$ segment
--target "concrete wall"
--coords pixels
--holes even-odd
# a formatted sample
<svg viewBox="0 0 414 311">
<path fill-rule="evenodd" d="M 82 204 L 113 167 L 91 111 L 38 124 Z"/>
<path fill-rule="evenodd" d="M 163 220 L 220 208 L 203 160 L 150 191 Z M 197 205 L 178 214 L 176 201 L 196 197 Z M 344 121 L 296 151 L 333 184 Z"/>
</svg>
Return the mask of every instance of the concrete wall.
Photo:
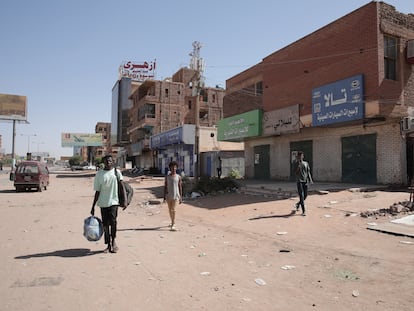
<svg viewBox="0 0 414 311">
<path fill-rule="evenodd" d="M 246 169 L 246 178 L 254 178 L 254 146 L 270 144 L 270 175 L 271 179 L 280 180 L 289 180 L 290 174 L 290 142 L 312 140 L 313 144 L 313 165 L 312 170 L 315 181 L 322 181 L 341 182 L 342 174 L 342 137 L 372 134 L 377 134 L 376 150 L 377 156 L 377 182 L 380 184 L 401 184 L 406 182 L 405 151 L 405 140 L 401 137 L 398 123 L 391 123 L 374 126 L 371 126 L 363 128 L 361 125 L 351 126 L 344 128 L 330 128 L 329 130 L 320 128 L 310 128 L 304 129 L 298 134 L 288 135 L 257 140 L 246 142 L 245 147 Z"/>
</svg>

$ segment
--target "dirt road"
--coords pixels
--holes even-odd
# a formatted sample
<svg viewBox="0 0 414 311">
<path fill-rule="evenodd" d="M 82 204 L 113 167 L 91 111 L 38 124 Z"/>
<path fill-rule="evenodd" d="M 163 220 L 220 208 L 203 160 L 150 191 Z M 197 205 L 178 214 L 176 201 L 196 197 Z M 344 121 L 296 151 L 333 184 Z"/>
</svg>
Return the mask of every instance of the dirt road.
<svg viewBox="0 0 414 311">
<path fill-rule="evenodd" d="M 344 191 L 322 195 L 313 195 L 307 198 L 308 213 L 306 217 L 291 214 L 294 199 L 276 201 L 264 198 L 234 193 L 185 201 L 177 210 L 177 232 L 168 231 L 168 212 L 165 205 L 146 204 L 149 200 L 160 199 L 162 179 L 148 179 L 132 183 L 135 193 L 132 205 L 119 213 L 118 244 L 121 250 L 116 254 L 104 254 L 104 241 L 88 242 L 83 236 L 83 220 L 88 216 L 93 197 L 93 176 L 76 174 L 51 174 L 51 184 L 46 192 L 15 193 L 7 174 L 0 174 L 0 192 L 2 216 L 0 254 L 2 261 L 0 272 L 0 310 L 169 310 L 365 310 L 413 310 L 414 262 L 414 238 L 386 234 L 366 229 L 368 222 L 388 222 L 389 218 L 369 219 L 360 217 L 357 213 L 373 208 L 388 207 L 393 203 L 408 199 L 408 192 L 376 192 L 364 193 Z"/>
</svg>

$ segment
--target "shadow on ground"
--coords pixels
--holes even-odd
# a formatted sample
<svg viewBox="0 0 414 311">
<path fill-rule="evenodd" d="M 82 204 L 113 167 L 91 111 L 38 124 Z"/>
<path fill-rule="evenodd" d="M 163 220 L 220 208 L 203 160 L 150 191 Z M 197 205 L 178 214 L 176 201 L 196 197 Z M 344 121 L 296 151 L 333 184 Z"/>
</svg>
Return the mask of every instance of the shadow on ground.
<svg viewBox="0 0 414 311">
<path fill-rule="evenodd" d="M 130 184 L 134 190 L 134 196 L 139 196 L 137 195 L 143 194 L 145 195 L 149 193 L 150 194 L 158 199 L 162 199 L 164 194 L 164 186 L 156 186 L 152 187 L 138 188 L 134 187 L 134 183 L 130 183 Z"/>
<path fill-rule="evenodd" d="M 250 220 L 258 220 L 272 218 L 288 218 L 294 216 L 298 216 L 302 214 L 297 214 L 293 209 L 289 214 L 275 215 L 265 215 L 259 216 L 252 218 L 247 219 Z"/>
<path fill-rule="evenodd" d="M 95 173 L 80 174 L 78 173 L 68 173 L 66 174 L 58 174 L 57 173 L 56 178 L 88 178 L 95 177 Z"/>
<path fill-rule="evenodd" d="M 249 195 L 238 193 L 226 193 L 215 196 L 206 196 L 194 199 L 184 199 L 184 203 L 198 208 L 213 209 L 217 209 L 230 207 L 234 206 L 255 204 L 258 203 L 275 201 L 278 199 L 269 197 Z"/>
<path fill-rule="evenodd" d="M 156 227 L 149 227 L 133 228 L 129 228 L 117 229 L 117 231 L 156 231 L 169 230 L 170 226 L 158 226 Z"/>
<path fill-rule="evenodd" d="M 15 189 L 10 190 L 12 189 L 7 189 L 5 190 L 0 190 L 0 193 L 17 193 Z"/>
<path fill-rule="evenodd" d="M 33 254 L 18 256 L 14 258 L 17 259 L 25 259 L 47 257 L 54 257 L 52 256 L 67 258 L 72 258 L 89 256 L 98 254 L 103 253 L 103 249 L 102 251 L 92 251 L 89 249 L 81 248 L 77 248 L 75 249 L 71 249 L 59 250 L 50 252 Z"/>
</svg>

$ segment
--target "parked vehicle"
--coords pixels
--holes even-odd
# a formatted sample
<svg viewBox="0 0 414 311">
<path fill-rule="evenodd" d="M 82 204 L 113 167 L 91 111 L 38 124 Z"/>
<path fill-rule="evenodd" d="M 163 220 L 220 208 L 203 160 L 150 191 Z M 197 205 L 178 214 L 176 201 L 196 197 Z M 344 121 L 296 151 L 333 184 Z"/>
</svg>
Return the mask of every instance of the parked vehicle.
<svg viewBox="0 0 414 311">
<path fill-rule="evenodd" d="M 23 161 L 18 164 L 14 176 L 14 185 L 17 192 L 29 190 L 35 188 L 40 192 L 43 190 L 47 190 L 47 186 L 49 185 L 49 172 L 48 168 L 45 163 L 40 162 L 36 161 Z"/>
<path fill-rule="evenodd" d="M 96 170 L 96 166 L 94 165 L 87 165 L 83 167 L 83 170 Z"/>
<path fill-rule="evenodd" d="M 84 161 L 86 162 L 83 162 L 77 165 L 72 165 L 71 168 L 72 171 L 79 170 L 94 170 L 97 168 L 94 166 L 90 166 L 88 162 Z"/>
</svg>

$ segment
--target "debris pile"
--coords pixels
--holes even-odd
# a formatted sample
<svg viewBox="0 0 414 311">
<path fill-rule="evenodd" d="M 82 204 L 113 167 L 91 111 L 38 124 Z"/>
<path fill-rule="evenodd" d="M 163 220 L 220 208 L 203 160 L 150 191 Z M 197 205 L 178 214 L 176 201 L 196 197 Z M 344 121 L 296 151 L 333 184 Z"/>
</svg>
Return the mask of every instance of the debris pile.
<svg viewBox="0 0 414 311">
<path fill-rule="evenodd" d="M 385 216 L 389 215 L 396 216 L 400 214 L 410 214 L 414 212 L 414 203 L 411 201 L 403 201 L 405 202 L 400 202 L 392 204 L 389 208 L 384 208 L 375 210 L 371 210 L 365 211 L 360 213 L 360 216 L 366 218 L 376 216 Z"/>
</svg>

